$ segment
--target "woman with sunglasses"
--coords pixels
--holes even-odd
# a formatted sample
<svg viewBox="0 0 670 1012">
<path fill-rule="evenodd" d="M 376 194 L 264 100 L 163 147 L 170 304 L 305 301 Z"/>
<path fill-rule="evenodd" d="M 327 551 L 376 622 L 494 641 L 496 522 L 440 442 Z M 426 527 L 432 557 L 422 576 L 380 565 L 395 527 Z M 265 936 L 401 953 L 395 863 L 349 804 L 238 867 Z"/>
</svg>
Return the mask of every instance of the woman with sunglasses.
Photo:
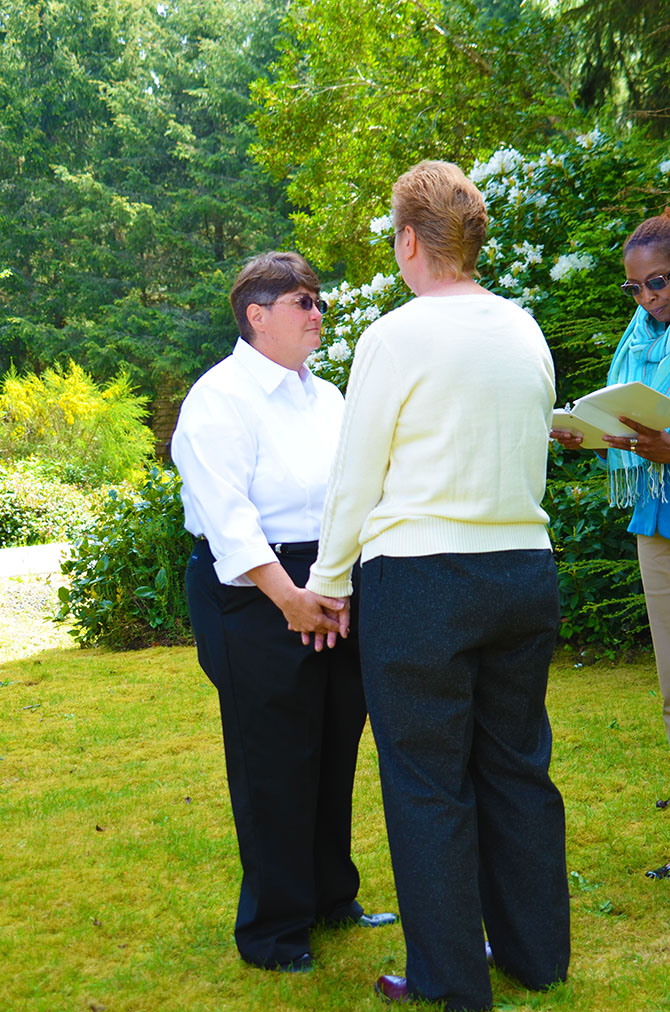
<svg viewBox="0 0 670 1012">
<path fill-rule="evenodd" d="M 622 421 L 636 432 L 632 437 L 603 436 L 610 448 L 606 453 L 610 474 L 611 498 L 620 506 L 634 505 L 629 531 L 636 535 L 639 561 L 663 702 L 663 713 L 667 735 L 670 743 L 670 433 L 651 429 L 623 416 Z M 638 380 L 665 394 L 670 395 L 670 211 L 669 207 L 663 214 L 644 220 L 623 244 L 623 261 L 627 279 L 621 289 L 634 299 L 638 306 L 617 348 L 608 373 L 608 384 Z M 563 430 L 552 430 L 551 435 L 567 448 L 579 450 L 582 437 Z M 670 863 L 648 874 L 653 877 L 670 877 Z"/>
<path fill-rule="evenodd" d="M 371 324 L 358 342 L 348 388 L 342 434 L 330 478 L 320 550 L 307 589 L 337 597 L 350 592 L 349 571 L 362 548 L 360 636 L 364 686 L 378 752 L 388 835 L 407 953 L 405 974 L 380 976 L 375 989 L 389 1001 L 407 1002 L 412 997 L 441 1002 L 450 1010 L 491 1008 L 492 994 L 482 920 L 496 964 L 535 990 L 565 978 L 569 957 L 569 901 L 565 861 L 565 826 L 562 798 L 550 778 L 551 732 L 543 700 L 559 621 L 557 578 L 542 508 L 550 418 L 555 397 L 551 355 L 538 325 L 522 308 L 481 288 L 473 276 L 488 224 L 483 196 L 456 165 L 428 160 L 397 179 L 392 197 L 396 261 L 415 298 Z"/>
<path fill-rule="evenodd" d="M 365 915 L 356 898 L 360 877 L 350 855 L 352 789 L 358 744 L 366 716 L 356 637 L 337 638 L 337 602 L 328 613 L 303 588 L 316 553 L 327 480 L 343 410 L 343 398 L 335 386 L 313 376 L 303 363 L 319 345 L 324 302 L 319 297 L 320 281 L 302 257 L 289 251 L 259 255 L 244 267 L 232 287 L 231 303 L 241 334 L 232 354 L 201 376 L 183 402 L 171 449 L 182 479 L 186 527 L 197 539 L 186 572 L 188 603 L 201 667 L 219 691 L 229 786 L 243 872 L 234 938 L 244 960 L 258 967 L 292 972 L 311 969 L 310 928 L 317 921 L 333 924 L 352 922 L 370 926 L 394 922 L 395 915 Z M 327 638 L 331 649 L 321 652 L 303 646 L 299 631 L 312 630 Z"/>
</svg>

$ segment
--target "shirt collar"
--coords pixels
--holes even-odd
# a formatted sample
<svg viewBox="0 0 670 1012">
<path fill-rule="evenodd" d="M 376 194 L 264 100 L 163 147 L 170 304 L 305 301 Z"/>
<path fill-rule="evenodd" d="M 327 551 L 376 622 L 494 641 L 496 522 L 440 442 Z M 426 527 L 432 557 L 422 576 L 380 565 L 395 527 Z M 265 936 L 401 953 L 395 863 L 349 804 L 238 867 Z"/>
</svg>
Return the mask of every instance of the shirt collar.
<svg viewBox="0 0 670 1012">
<path fill-rule="evenodd" d="M 303 365 L 298 373 L 284 367 L 268 358 L 246 341 L 239 337 L 233 350 L 233 357 L 244 366 L 246 370 L 250 372 L 268 395 L 272 393 L 291 375 L 295 375 L 301 380 L 306 392 L 310 393 L 314 390 L 313 378 L 308 368 Z"/>
</svg>

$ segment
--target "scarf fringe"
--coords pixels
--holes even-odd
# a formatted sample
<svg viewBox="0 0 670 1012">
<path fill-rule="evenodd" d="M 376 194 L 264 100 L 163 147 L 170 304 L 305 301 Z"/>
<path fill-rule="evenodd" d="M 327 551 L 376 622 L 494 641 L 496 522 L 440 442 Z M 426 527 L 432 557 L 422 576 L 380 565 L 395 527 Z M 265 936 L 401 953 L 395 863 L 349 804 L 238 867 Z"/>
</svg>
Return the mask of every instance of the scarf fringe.
<svg viewBox="0 0 670 1012">
<path fill-rule="evenodd" d="M 609 494 L 610 504 L 622 508 L 633 506 L 639 501 L 645 502 L 651 499 L 660 499 L 662 503 L 668 502 L 665 487 L 665 464 L 649 462 L 645 465 L 625 466 L 610 470 L 609 477 Z"/>
<path fill-rule="evenodd" d="M 670 328 L 652 319 L 643 307 L 639 306 L 632 318 L 616 350 L 608 375 L 607 384 L 641 381 L 665 394 L 670 393 Z M 657 499 L 664 503 L 667 501 L 664 480 L 666 476 L 666 465 L 645 461 L 630 452 L 608 449 L 607 462 L 609 471 L 610 503 L 620 507 L 627 507 Z"/>
</svg>

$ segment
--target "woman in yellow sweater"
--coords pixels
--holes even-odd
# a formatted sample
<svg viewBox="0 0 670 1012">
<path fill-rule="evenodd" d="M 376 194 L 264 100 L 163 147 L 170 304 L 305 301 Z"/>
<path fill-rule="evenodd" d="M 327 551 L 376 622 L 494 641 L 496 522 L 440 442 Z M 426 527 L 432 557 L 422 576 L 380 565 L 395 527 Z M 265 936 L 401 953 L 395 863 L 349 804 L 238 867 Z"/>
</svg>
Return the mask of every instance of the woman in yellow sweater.
<svg viewBox="0 0 670 1012">
<path fill-rule="evenodd" d="M 482 926 L 483 919 L 496 963 L 531 988 L 541 989 L 566 976 L 569 957 L 569 918 L 563 801 L 548 775 L 552 737 L 543 699 L 559 616 L 556 576 L 542 507 L 549 428 L 554 397 L 552 360 L 540 328 L 522 308 L 481 288 L 474 279 L 477 258 L 486 233 L 486 209 L 480 193 L 454 164 L 424 161 L 399 178 L 393 189 L 394 248 L 400 271 L 417 298 L 373 323 L 359 341 L 352 369 L 339 445 L 331 472 L 318 556 L 307 585 L 315 594 L 335 598 L 351 594 L 350 567 L 362 554 L 361 647 L 365 691 L 379 755 L 386 819 L 407 952 L 406 976 L 381 976 L 375 987 L 389 1001 L 414 997 L 445 1002 L 447 1009 L 487 1009 L 492 999 Z"/>
</svg>

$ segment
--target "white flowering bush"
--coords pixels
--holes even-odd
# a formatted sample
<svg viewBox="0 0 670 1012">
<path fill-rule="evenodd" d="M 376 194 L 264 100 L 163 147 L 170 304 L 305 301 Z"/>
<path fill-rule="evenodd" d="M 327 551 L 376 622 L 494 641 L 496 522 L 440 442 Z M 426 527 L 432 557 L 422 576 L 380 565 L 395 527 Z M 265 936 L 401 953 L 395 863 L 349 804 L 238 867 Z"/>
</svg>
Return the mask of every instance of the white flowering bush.
<svg viewBox="0 0 670 1012">
<path fill-rule="evenodd" d="M 478 268 L 483 286 L 514 301 L 534 315 L 547 335 L 556 363 L 560 401 L 572 400 L 604 382 L 609 359 L 634 306 L 619 290 L 624 277 L 621 250 L 624 239 L 643 218 L 660 211 L 670 199 L 670 159 L 660 160 L 656 154 L 642 157 L 634 147 L 627 148 L 597 128 L 577 136 L 559 151 L 550 148 L 531 157 L 506 146 L 473 165 L 468 175 L 485 196 L 489 217 L 488 239 L 481 252 Z M 388 251 L 388 271 L 377 273 L 370 283 L 354 287 L 345 280 L 324 295 L 330 306 L 324 321 L 322 349 L 310 359 L 315 372 L 345 387 L 357 339 L 370 321 L 411 297 L 397 271 L 393 253 Z M 370 222 L 371 242 L 376 245 L 394 234 L 391 214 L 381 214 Z"/>
<path fill-rule="evenodd" d="M 477 265 L 483 287 L 513 300 L 535 316 L 548 339 L 556 364 L 558 397 L 561 404 L 605 383 L 610 357 L 635 307 L 619 290 L 624 278 L 621 250 L 625 238 L 643 218 L 659 213 L 670 201 L 670 159 L 641 147 L 614 142 L 597 128 L 575 137 L 559 151 L 548 149 L 531 157 L 507 146 L 471 166 L 470 177 L 485 196 L 489 217 L 488 238 Z M 608 506 L 603 470 L 592 454 L 571 454 L 552 448 L 546 506 L 559 572 L 563 612 L 563 638 L 580 649 L 587 646 L 605 654 L 649 640 L 633 539 L 624 534 L 628 516 Z M 370 322 L 411 297 L 388 250 L 388 271 L 377 273 L 370 283 L 354 287 L 345 280 L 324 295 L 330 306 L 324 321 L 322 346 L 310 362 L 316 373 L 345 388 L 357 340 Z M 392 216 L 383 213 L 370 223 L 372 242 L 378 244 L 394 234 Z"/>
<path fill-rule="evenodd" d="M 357 340 L 368 325 L 380 316 L 406 301 L 411 294 L 398 273 L 376 274 L 370 282 L 357 287 L 352 286 L 346 281 L 322 294 L 329 307 L 324 319 L 322 334 L 322 347 L 310 356 L 307 363 L 313 372 L 343 388 L 346 386 Z M 371 229 L 375 235 L 392 228 L 391 217 L 372 221 Z M 384 224 L 375 234 L 379 222 Z"/>
</svg>

